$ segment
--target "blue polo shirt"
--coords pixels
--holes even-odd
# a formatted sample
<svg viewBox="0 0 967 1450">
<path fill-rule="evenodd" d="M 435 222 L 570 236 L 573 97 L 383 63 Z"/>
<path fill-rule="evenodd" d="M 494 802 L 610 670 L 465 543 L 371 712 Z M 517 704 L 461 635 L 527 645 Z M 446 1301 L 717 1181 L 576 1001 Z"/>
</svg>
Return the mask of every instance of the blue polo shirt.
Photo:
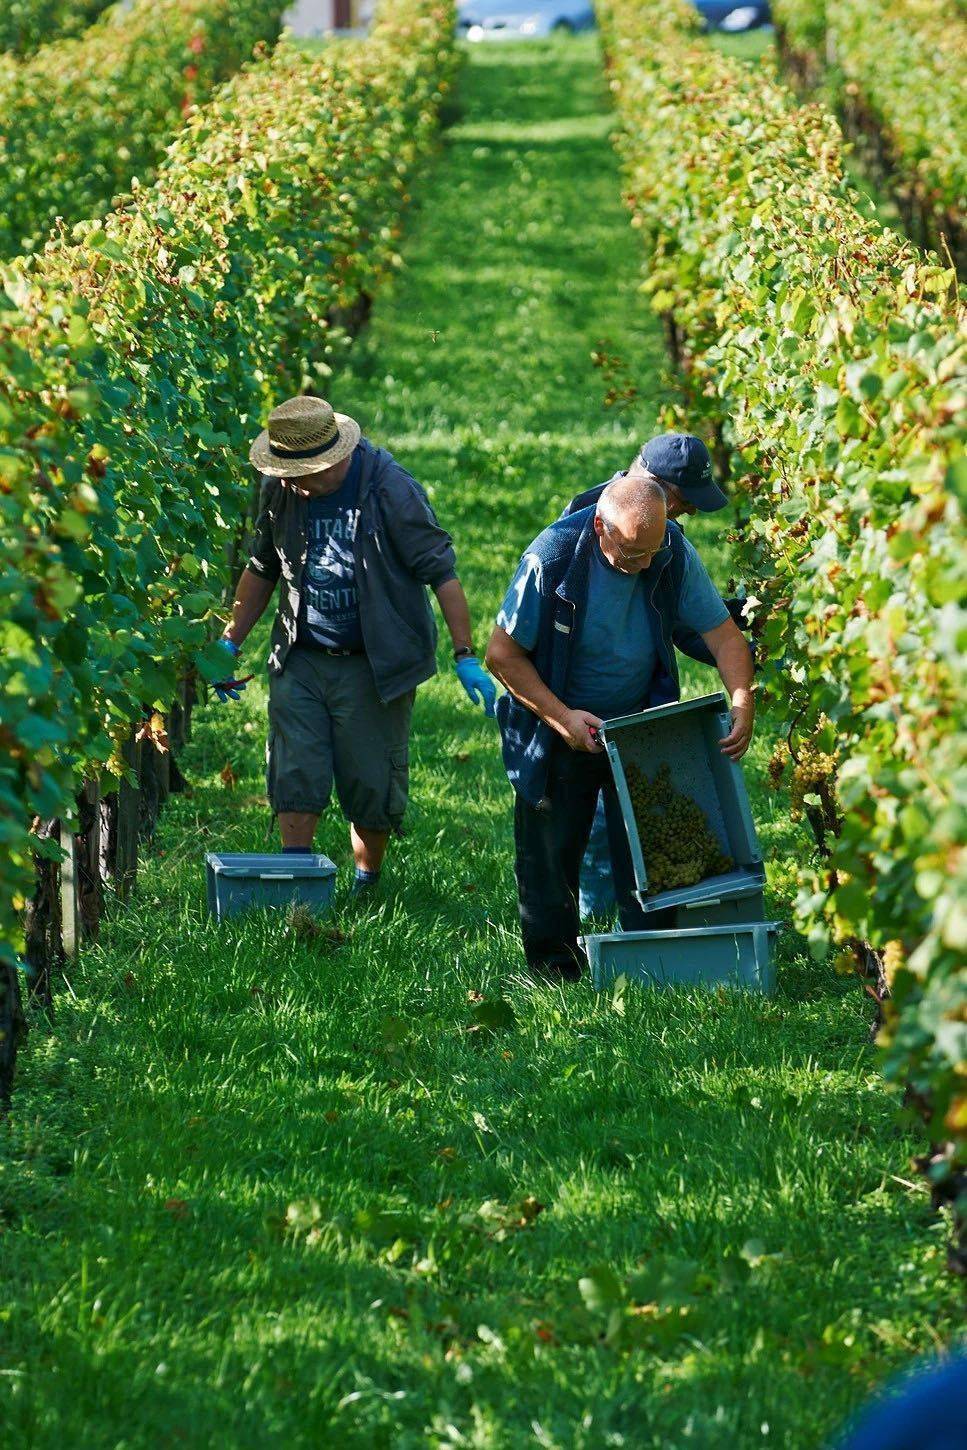
<svg viewBox="0 0 967 1450">
<path fill-rule="evenodd" d="M 596 543 L 591 552 L 587 610 L 573 652 L 564 701 L 569 708 L 583 709 L 607 719 L 638 711 L 647 695 L 658 659 L 647 599 L 653 578 L 650 568 L 633 575 L 613 569 Z M 541 565 L 534 555 L 524 555 L 497 616 L 497 624 L 527 652 L 536 645 L 541 597 Z M 676 624 L 704 634 L 724 623 L 731 616 L 693 546 L 685 540 L 686 564 L 677 606 Z"/>
<path fill-rule="evenodd" d="M 308 647 L 362 651 L 363 645 L 355 571 L 355 541 L 359 515 L 358 499 L 362 470 L 362 453 L 357 445 L 346 478 L 335 492 L 309 499 L 307 517 L 307 556 L 302 575 L 297 633 L 297 642 Z"/>
</svg>

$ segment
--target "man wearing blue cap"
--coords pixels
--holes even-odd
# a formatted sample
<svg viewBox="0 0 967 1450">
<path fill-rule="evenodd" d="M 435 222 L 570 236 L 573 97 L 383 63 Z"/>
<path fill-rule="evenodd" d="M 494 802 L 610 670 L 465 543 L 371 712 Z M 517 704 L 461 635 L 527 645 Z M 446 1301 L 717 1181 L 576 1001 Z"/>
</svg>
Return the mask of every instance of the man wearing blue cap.
<svg viewBox="0 0 967 1450">
<path fill-rule="evenodd" d="M 620 472 L 605 482 L 577 496 L 565 511 L 565 517 L 597 501 L 607 484 L 622 476 L 638 476 L 656 479 L 665 491 L 668 519 L 674 519 L 686 515 L 715 512 L 726 506 L 728 501 L 726 494 L 714 481 L 710 453 L 700 438 L 688 434 L 666 433 L 652 439 L 644 445 L 627 472 Z"/>
<path fill-rule="evenodd" d="M 714 481 L 710 454 L 701 439 L 689 434 L 668 433 L 653 438 L 643 446 L 627 471 L 613 476 L 652 478 L 661 484 L 665 494 L 668 520 L 675 521 L 684 516 L 720 511 L 727 503 L 727 495 Z M 613 913 L 616 901 L 603 797 L 599 801 L 588 848 L 582 866 L 580 880 L 580 910 L 583 918 L 604 918 Z M 675 633 L 674 642 L 679 650 L 702 663 L 712 665 L 714 661 L 699 635 L 683 629 Z M 576 497 L 564 511 L 567 516 L 597 501 L 607 484 L 601 484 Z M 742 629 L 747 624 L 742 615 L 742 600 L 727 598 L 724 602 L 736 624 Z"/>
</svg>

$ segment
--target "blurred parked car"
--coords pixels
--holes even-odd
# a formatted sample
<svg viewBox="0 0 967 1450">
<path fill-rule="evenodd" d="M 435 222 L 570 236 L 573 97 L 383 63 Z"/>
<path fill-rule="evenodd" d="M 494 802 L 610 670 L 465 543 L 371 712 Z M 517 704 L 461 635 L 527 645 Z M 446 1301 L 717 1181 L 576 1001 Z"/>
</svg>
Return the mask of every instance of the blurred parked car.
<svg viewBox="0 0 967 1450">
<path fill-rule="evenodd" d="M 736 0 L 692 0 L 709 29 L 731 32 L 743 32 L 771 23 L 771 14 L 768 0 L 749 0 L 749 3 L 736 3 Z"/>
<path fill-rule="evenodd" d="M 463 0 L 458 11 L 458 33 L 470 41 L 507 40 L 547 36 L 554 33 L 565 34 L 592 29 L 595 23 L 593 6 L 586 0 L 537 0 L 532 5 L 526 0 Z"/>
</svg>

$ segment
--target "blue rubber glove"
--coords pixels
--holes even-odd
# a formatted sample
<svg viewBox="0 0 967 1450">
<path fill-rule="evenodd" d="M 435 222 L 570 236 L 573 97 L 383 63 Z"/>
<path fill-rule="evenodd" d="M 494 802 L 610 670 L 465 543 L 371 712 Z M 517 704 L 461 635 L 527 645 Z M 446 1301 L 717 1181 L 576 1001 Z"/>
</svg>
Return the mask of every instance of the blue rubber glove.
<svg viewBox="0 0 967 1450">
<path fill-rule="evenodd" d="M 240 696 L 240 691 L 246 689 L 246 682 L 236 680 L 233 673 L 222 680 L 212 683 L 221 704 L 226 702 L 230 699 L 238 700 Z M 240 653 L 240 648 L 227 638 L 223 637 L 217 643 L 225 649 L 227 657 L 233 663 Z"/>
<path fill-rule="evenodd" d="M 494 717 L 497 692 L 496 687 L 489 675 L 485 672 L 476 656 L 470 655 L 462 658 L 455 663 L 456 673 L 470 700 L 475 704 L 483 704 L 485 716 Z"/>
</svg>

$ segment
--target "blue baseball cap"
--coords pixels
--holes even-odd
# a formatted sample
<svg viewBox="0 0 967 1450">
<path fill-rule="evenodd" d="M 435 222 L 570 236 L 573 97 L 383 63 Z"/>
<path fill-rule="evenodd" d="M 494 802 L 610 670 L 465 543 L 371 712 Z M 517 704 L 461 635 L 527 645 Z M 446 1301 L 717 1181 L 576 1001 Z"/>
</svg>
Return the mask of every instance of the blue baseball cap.
<svg viewBox="0 0 967 1450">
<path fill-rule="evenodd" d="M 687 501 L 703 512 L 713 512 L 725 507 L 728 501 L 726 494 L 713 480 L 711 455 L 702 440 L 692 435 L 673 433 L 667 433 L 652 439 L 641 448 L 640 459 L 642 465 L 660 481 L 674 485 Z"/>
</svg>

